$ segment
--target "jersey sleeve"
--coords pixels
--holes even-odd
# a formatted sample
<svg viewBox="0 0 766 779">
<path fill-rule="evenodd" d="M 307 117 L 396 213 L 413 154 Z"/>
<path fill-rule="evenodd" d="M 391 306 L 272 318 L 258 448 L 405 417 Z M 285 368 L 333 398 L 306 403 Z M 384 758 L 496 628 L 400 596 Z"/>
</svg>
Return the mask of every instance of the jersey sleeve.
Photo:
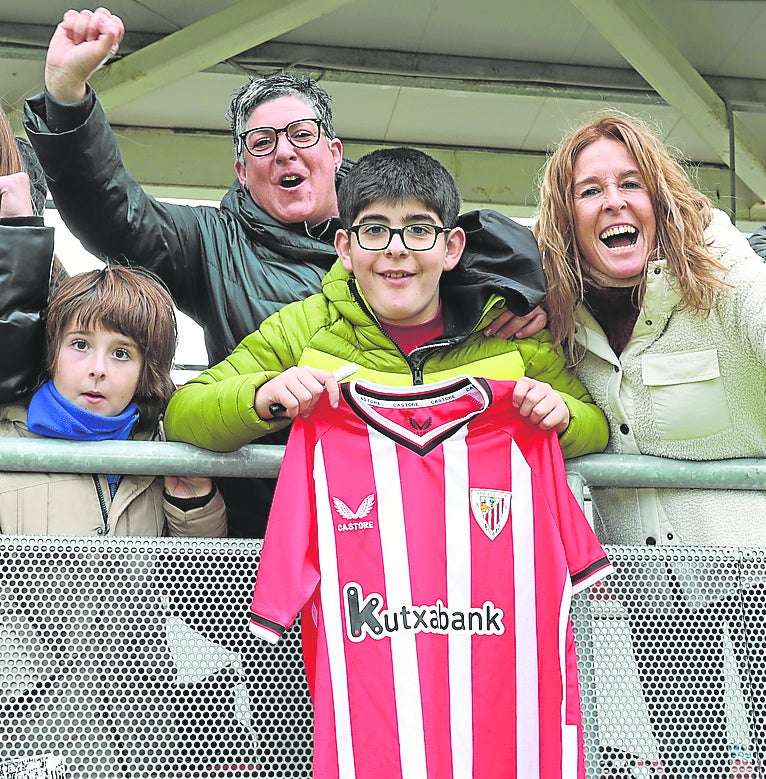
<svg viewBox="0 0 766 779">
<path fill-rule="evenodd" d="M 311 597 L 319 582 L 313 471 L 314 438 L 312 434 L 313 426 L 306 420 L 298 419 L 293 424 L 280 471 L 268 524 L 249 613 L 250 629 L 256 635 L 274 644 L 292 624 L 297 614 Z"/>
<path fill-rule="evenodd" d="M 555 489 L 549 492 L 549 499 L 558 527 L 570 574 L 573 594 L 582 591 L 613 572 L 611 563 L 582 509 L 568 485 L 566 471 L 561 450 L 555 435 L 548 437 L 549 445 L 543 466 L 549 473 L 549 479 L 545 478 L 545 483 L 556 485 Z"/>
</svg>

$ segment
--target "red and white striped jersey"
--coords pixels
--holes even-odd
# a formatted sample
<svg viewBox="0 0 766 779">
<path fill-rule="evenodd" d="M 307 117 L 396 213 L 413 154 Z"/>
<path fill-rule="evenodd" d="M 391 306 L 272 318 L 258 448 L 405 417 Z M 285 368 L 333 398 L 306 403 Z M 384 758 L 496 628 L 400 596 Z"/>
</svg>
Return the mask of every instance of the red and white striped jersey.
<svg viewBox="0 0 766 779">
<path fill-rule="evenodd" d="M 342 385 L 341 405 L 333 410 L 324 397 L 309 419 L 294 422 L 279 478 L 250 612 L 251 630 L 260 637 L 275 642 L 301 610 L 305 660 L 314 707 L 314 777 L 321 778 L 484 779 L 584 777 L 580 706 L 575 653 L 569 614 L 571 595 L 612 571 L 608 559 L 569 488 L 556 435 L 545 433 L 520 416 L 511 401 L 514 384 L 463 377 L 418 387 L 383 387 L 360 381 Z"/>
</svg>

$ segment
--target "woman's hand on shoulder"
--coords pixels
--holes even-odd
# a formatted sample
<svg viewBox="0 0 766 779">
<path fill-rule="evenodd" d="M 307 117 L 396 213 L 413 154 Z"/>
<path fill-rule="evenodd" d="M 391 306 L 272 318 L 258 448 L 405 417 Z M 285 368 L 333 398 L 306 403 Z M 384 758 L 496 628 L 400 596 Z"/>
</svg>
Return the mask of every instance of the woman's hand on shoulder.
<svg viewBox="0 0 766 779">
<path fill-rule="evenodd" d="M 522 339 L 533 335 L 545 327 L 547 323 L 547 314 L 543 308 L 538 306 L 525 316 L 516 315 L 506 308 L 484 331 L 485 336 L 496 336 L 505 340 L 516 338 Z"/>
</svg>

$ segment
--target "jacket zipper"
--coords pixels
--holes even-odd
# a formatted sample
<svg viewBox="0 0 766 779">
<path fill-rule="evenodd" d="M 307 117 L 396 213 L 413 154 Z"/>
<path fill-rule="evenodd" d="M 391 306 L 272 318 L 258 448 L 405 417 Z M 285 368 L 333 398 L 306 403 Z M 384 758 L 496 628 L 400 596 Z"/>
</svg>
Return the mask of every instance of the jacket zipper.
<svg viewBox="0 0 766 779">
<path fill-rule="evenodd" d="M 466 339 L 473 331 L 481 318 L 476 323 L 466 334 L 419 346 L 408 355 L 404 353 L 398 343 L 387 335 L 375 315 L 368 307 L 357 291 L 355 279 L 350 278 L 348 282 L 351 295 L 363 311 L 367 314 L 384 336 L 390 340 L 397 348 L 410 368 L 413 379 L 413 386 L 424 385 L 424 367 L 425 363 L 433 351 L 451 347 Z M 422 350 L 428 352 L 415 361 L 411 359 L 412 355 Z"/>
<path fill-rule="evenodd" d="M 413 377 L 413 383 L 415 386 L 424 384 L 424 367 L 426 362 L 433 352 L 450 347 L 460 342 L 461 338 L 452 338 L 445 340 L 422 345 L 413 350 L 409 356 L 405 355 L 405 358 L 410 366 Z M 417 352 L 417 359 L 412 359 L 412 355 Z"/>
<path fill-rule="evenodd" d="M 107 536 L 110 531 L 110 526 L 108 520 L 108 512 L 105 499 L 103 493 L 99 480 L 98 475 L 92 473 L 92 476 L 98 497 L 104 526 L 103 530 L 103 534 Z"/>
</svg>

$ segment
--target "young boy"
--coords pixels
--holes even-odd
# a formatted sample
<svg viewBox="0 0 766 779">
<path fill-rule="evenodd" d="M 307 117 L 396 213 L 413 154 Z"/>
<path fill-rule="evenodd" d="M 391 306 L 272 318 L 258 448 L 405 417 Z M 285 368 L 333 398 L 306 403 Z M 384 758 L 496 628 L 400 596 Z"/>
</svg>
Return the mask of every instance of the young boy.
<svg viewBox="0 0 766 779">
<path fill-rule="evenodd" d="M 100 440 L 152 439 L 157 433 L 159 418 L 174 388 L 170 375 L 176 340 L 176 324 L 172 298 L 164 287 L 150 272 L 116 266 L 74 275 L 56 288 L 47 310 L 45 326 L 47 379 L 27 401 L 0 405 L 0 437 L 31 438 L 36 436 L 79 441 Z M 1 534 L 131 536 L 226 536 L 226 522 L 224 502 L 208 477 L 170 477 L 160 478 L 144 476 L 0 472 L 0 530 Z"/>
<path fill-rule="evenodd" d="M 179 389 L 171 399 L 165 418 L 167 436 L 218 451 L 231 451 L 308 413 L 326 390 L 334 407 L 338 401 L 338 386 L 331 371 L 351 361 L 359 366 L 356 376 L 387 385 L 418 385 L 463 374 L 517 381 L 513 396 L 520 414 L 545 430 L 556 429 L 565 458 L 604 450 L 608 435 L 605 419 L 582 385 L 568 372 L 562 352 L 552 348 L 547 330 L 517 342 L 485 337 L 481 331 L 504 309 L 503 299 L 480 288 L 450 286 L 447 273 L 459 262 L 466 238 L 463 230 L 454 226 L 460 207 L 460 195 L 452 176 L 434 159 L 414 149 L 397 148 L 376 151 L 360 159 L 339 190 L 339 213 L 345 228 L 336 232 L 335 247 L 340 257 L 323 281 L 323 293 L 286 306 L 263 322 L 260 329 L 243 340 L 229 357 Z M 286 410 L 277 418 L 268 410 L 277 403 Z"/>
<path fill-rule="evenodd" d="M 314 777 L 479 777 L 483 779 L 585 777 L 576 666 L 569 612 L 570 596 L 610 572 L 609 563 L 568 487 L 557 438 L 570 456 L 603 450 L 607 439 L 604 418 L 543 333 L 516 343 L 483 336 L 482 330 L 504 308 L 502 299 L 479 289 L 449 285 L 449 272 L 460 260 L 466 236 L 455 224 L 461 200 L 453 178 L 437 161 L 412 149 L 387 149 L 362 157 L 338 191 L 342 228 L 334 240 L 339 259 L 323 281 L 323 293 L 283 308 L 240 344 L 231 356 L 173 394 L 165 421 L 169 436 L 214 449 L 234 449 L 279 426 L 296 417 L 283 461 L 250 612 L 250 627 L 257 636 L 276 642 L 303 608 L 304 657 L 314 708 Z M 354 380 L 339 387 L 332 371 L 352 362 L 359 366 Z"/>
<path fill-rule="evenodd" d="M 167 657 L 161 625 L 154 622 L 150 601 L 143 615 L 129 614 L 130 631 L 105 632 L 105 624 L 120 624 L 123 595 L 129 604 L 133 592 L 151 593 L 149 570 L 138 552 L 127 555 L 123 565 L 86 543 L 99 537 L 226 536 L 226 514 L 223 500 L 208 477 L 71 473 L 0 472 L 0 531 L 3 535 L 92 537 L 72 546 L 51 544 L 47 567 L 34 564 L 36 543 L 28 548 L 14 545 L 0 576 L 4 604 L 0 612 L 0 666 L 6 703 L 0 707 L 3 757 L 14 757 L 47 752 L 85 757 L 72 773 L 98 775 L 100 765 L 120 775 L 141 773 L 127 764 L 140 764 L 144 734 L 158 731 L 153 712 L 163 711 L 163 726 L 181 716 L 167 701 L 174 683 L 164 682 L 157 657 Z M 46 311 L 44 335 L 47 380 L 27 398 L 0 405 L 0 437 L 16 439 L 52 438 L 70 441 L 151 440 L 159 435 L 159 419 L 174 388 L 170 373 L 176 344 L 176 324 L 172 296 L 149 271 L 116 266 L 73 275 L 56 287 Z M 40 600 L 34 593 L 46 591 L 53 602 L 49 615 L 41 619 Z M 26 271 L 26 254 L 19 253 L 11 278 Z M 121 693 L 135 686 L 132 704 Z M 24 579 L 31 560 L 32 585 Z M 54 629 L 39 627 L 47 621 Z"/>
</svg>

